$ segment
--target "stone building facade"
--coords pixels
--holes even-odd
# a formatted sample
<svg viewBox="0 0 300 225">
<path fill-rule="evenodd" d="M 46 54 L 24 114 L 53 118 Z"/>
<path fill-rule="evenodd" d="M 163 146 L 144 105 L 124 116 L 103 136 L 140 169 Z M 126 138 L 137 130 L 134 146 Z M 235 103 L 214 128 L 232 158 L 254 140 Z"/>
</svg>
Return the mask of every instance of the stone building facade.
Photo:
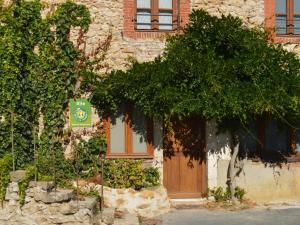
<svg viewBox="0 0 300 225">
<path fill-rule="evenodd" d="M 164 47 L 165 39 L 171 32 L 134 32 L 134 13 L 127 13 L 135 10 L 134 5 L 135 0 L 76 0 L 75 2 L 86 5 L 90 11 L 92 18 L 92 23 L 87 34 L 87 50 L 92 50 L 97 43 L 98 39 L 104 40 L 111 31 L 112 39 L 110 48 L 107 55 L 107 60 L 109 69 L 124 69 L 128 63 L 127 59 L 132 57 L 140 61 L 145 61 L 152 60 L 161 53 Z M 226 1 L 222 0 L 180 0 L 181 9 L 180 13 L 181 27 L 188 21 L 188 15 L 191 10 L 196 9 L 204 9 L 213 15 L 230 14 L 242 18 L 245 23 L 250 26 L 263 26 L 265 18 L 264 13 L 264 0 L 230 0 Z M 60 0 L 43 0 L 41 1 L 49 5 L 63 2 Z"/>
<path fill-rule="evenodd" d="M 131 57 L 141 62 L 152 60 L 160 54 L 164 49 L 166 37 L 178 31 L 171 32 L 153 31 L 142 31 L 136 30 L 136 16 L 135 12 L 137 5 L 137 1 L 133 0 L 76 0 L 76 2 L 86 5 L 90 10 L 93 21 L 86 35 L 87 41 L 87 50 L 90 51 L 95 47 L 99 39 L 104 41 L 110 32 L 112 35 L 112 41 L 107 53 L 106 61 L 107 65 L 107 71 L 120 69 L 125 70 Z M 281 168 L 272 168 L 259 162 L 253 162 L 247 159 L 244 171 L 237 181 L 238 185 L 246 189 L 249 198 L 259 201 L 271 201 L 300 200 L 300 173 L 298 169 L 299 165 L 297 162 L 289 163 L 285 166 Z M 188 14 L 194 9 L 204 9 L 213 15 L 220 16 L 223 14 L 229 14 L 240 17 L 247 26 L 254 27 L 261 29 L 274 27 L 275 23 L 276 5 L 276 0 L 173 0 L 173 4 L 177 4 L 180 12 L 179 19 L 182 27 L 188 22 Z M 230 141 L 227 134 L 216 135 L 216 127 L 214 122 L 206 122 L 206 138 L 205 136 L 206 147 L 208 151 L 205 166 L 205 173 L 206 187 L 209 188 L 226 185 L 227 168 L 230 157 L 229 149 Z M 150 157 L 150 162 L 160 169 L 162 180 L 164 176 L 164 166 L 162 142 L 163 130 L 159 123 L 154 123 L 153 130 L 153 141 L 154 145 L 153 154 L 153 158 Z M 282 35 L 280 38 L 275 35 L 274 40 L 280 42 L 289 42 L 291 44 L 284 46 L 291 51 L 300 52 L 297 44 L 299 41 L 297 35 Z M 56 3 L 60 0 L 42 0 L 50 5 Z"/>
</svg>

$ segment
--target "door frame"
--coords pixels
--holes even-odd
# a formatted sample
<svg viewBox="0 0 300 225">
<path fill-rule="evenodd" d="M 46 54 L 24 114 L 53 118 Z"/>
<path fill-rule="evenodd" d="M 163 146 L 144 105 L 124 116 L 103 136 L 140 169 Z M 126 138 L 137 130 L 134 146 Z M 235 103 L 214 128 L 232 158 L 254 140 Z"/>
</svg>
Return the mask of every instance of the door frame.
<svg viewBox="0 0 300 225">
<path fill-rule="evenodd" d="M 204 154 L 203 152 L 204 159 L 201 166 L 202 172 L 201 177 L 198 177 L 198 179 L 201 178 L 201 182 L 202 182 L 201 186 L 202 192 L 200 193 L 168 193 L 169 198 L 174 199 L 181 199 L 198 198 L 202 198 L 207 196 L 208 184 L 208 165 L 207 161 L 208 159 L 207 148 L 206 121 L 207 120 L 201 119 L 202 126 L 204 133 L 203 137 L 204 139 Z M 163 146 L 163 184 L 165 188 L 167 189 L 164 184 L 165 182 L 166 173 L 164 165 L 165 162 L 164 157 L 164 143 Z M 166 136 L 165 128 L 163 128 L 163 133 L 162 131 L 163 139 L 164 139 L 165 134 Z"/>
</svg>

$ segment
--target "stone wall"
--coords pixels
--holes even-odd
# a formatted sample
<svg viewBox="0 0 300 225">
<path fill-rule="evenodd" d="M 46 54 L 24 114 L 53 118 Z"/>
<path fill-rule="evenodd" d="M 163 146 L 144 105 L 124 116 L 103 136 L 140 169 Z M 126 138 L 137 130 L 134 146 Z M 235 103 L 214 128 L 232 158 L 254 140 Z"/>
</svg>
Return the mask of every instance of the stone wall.
<svg viewBox="0 0 300 225">
<path fill-rule="evenodd" d="M 103 42 L 111 31 L 112 37 L 111 45 L 108 51 L 106 62 L 107 62 L 107 70 L 118 69 L 125 69 L 128 64 L 128 58 L 132 57 L 140 61 L 148 61 L 153 59 L 161 53 L 165 44 L 164 35 L 160 35 L 159 38 L 128 38 L 124 36 L 124 0 L 101 0 L 97 1 L 81 0 L 76 0 L 76 2 L 87 6 L 90 11 L 92 18 L 92 23 L 86 36 L 87 38 L 87 50 L 90 51 L 97 46 L 95 45 L 100 38 Z M 230 13 L 235 16 L 240 16 L 247 25 L 254 26 L 262 26 L 264 21 L 264 0 L 191 0 L 190 5 L 191 9 L 205 9 L 211 14 L 220 16 L 222 13 L 226 14 Z M 49 5 L 49 6 L 64 1 L 60 0 L 41 0 L 45 3 Z"/>
<path fill-rule="evenodd" d="M 256 26 L 263 26 L 264 20 L 264 0 L 191 0 L 191 9 L 203 9 L 209 12 L 210 14 L 218 16 L 225 14 L 225 15 L 229 14 L 240 17 L 244 22 L 246 24 L 251 27 Z"/>
<path fill-rule="evenodd" d="M 67 225 L 81 225 L 100 224 L 99 214 L 99 210 L 97 210 L 97 205 L 98 199 L 95 197 L 82 197 L 75 201 L 73 190 L 61 189 L 53 190 L 53 183 L 49 182 L 31 182 L 26 192 L 25 204 L 20 207 L 19 200 L 19 188 L 17 182 L 11 182 L 8 186 L 3 206 L 0 210 L 0 224 L 11 225 L 52 225 L 56 224 Z"/>
<path fill-rule="evenodd" d="M 170 210 L 170 201 L 168 197 L 166 189 L 162 186 L 154 188 L 143 189 L 139 191 L 137 191 L 131 188 L 125 189 L 115 189 L 104 186 L 103 188 L 104 194 L 103 193 L 105 206 L 110 208 L 114 208 L 119 211 L 124 211 L 144 217 L 154 217 L 167 212 Z M 85 191 L 96 190 L 101 194 L 101 185 L 97 185 L 93 183 L 89 183 L 79 188 Z"/>
<path fill-rule="evenodd" d="M 31 181 L 26 192 L 26 196 L 24 205 L 20 205 L 19 200 L 19 189 L 17 180 L 8 184 L 5 200 L 0 209 L 0 224 L 11 225 L 93 225 L 140 225 L 139 218 L 151 218 L 170 211 L 170 202 L 167 196 L 166 190 L 162 187 L 137 191 L 130 189 L 115 189 L 104 187 L 104 205 L 102 212 L 99 207 L 101 201 L 96 197 L 79 195 L 71 189 L 54 189 L 53 182 L 45 182 L 41 181 L 37 182 Z M 101 185 L 97 185 L 93 183 L 88 183 L 84 186 L 80 186 L 81 190 L 87 193 L 91 191 L 98 191 L 101 195 Z"/>
<path fill-rule="evenodd" d="M 86 36 L 87 38 L 87 51 L 91 51 L 95 47 L 98 40 L 104 41 L 111 31 L 112 37 L 111 45 L 108 51 L 106 63 L 108 64 L 107 68 L 108 70 L 117 69 L 125 69 L 128 63 L 127 59 L 131 57 L 136 59 L 139 61 L 149 61 L 161 53 L 164 46 L 164 41 L 162 38 L 154 39 L 136 39 L 126 38 L 123 34 L 124 17 L 123 16 L 123 0 L 100 0 L 96 1 L 84 0 L 77 0 L 74 2 L 86 5 L 90 11 L 92 19 L 92 23 Z M 54 0 L 41 0 L 50 5 L 59 2 L 60 0 L 52 1 Z"/>
</svg>

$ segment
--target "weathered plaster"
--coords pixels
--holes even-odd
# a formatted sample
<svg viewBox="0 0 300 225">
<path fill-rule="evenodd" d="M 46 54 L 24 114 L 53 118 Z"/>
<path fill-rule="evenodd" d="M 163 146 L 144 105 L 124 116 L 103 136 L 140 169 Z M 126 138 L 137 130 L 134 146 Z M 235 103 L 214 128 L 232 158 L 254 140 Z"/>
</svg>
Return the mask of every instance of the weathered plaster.
<svg viewBox="0 0 300 225">
<path fill-rule="evenodd" d="M 206 124 L 206 138 L 207 158 L 207 162 L 208 184 L 208 188 L 213 188 L 217 186 L 218 186 L 217 180 L 218 176 L 218 160 L 223 159 L 230 159 L 230 146 L 229 148 L 230 141 L 228 135 L 224 134 L 217 134 L 217 129 L 216 122 L 214 121 L 208 121 Z"/>
<path fill-rule="evenodd" d="M 266 202 L 264 201 L 273 202 L 300 201 L 300 164 L 296 163 L 284 164 L 281 169 L 279 166 L 273 166 L 259 162 L 253 162 L 248 160 L 244 162 L 243 172 L 236 178 L 236 184 L 241 187 L 245 189 L 247 193 L 245 197 L 258 202 Z M 226 173 L 223 172 L 227 170 L 229 162 L 228 160 L 218 160 L 218 186 L 225 186 L 226 180 Z"/>
<path fill-rule="evenodd" d="M 161 123 L 157 122 L 159 121 L 154 121 L 154 158 L 152 164 L 154 167 L 158 168 L 160 175 L 160 179 L 162 185 L 163 182 L 163 129 Z"/>
</svg>

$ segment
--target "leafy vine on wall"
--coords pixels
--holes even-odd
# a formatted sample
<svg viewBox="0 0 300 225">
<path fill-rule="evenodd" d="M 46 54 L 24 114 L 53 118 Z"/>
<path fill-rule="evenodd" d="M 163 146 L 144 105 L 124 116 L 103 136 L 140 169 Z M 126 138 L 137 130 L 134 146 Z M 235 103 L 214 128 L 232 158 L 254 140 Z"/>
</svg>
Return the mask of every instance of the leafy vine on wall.
<svg viewBox="0 0 300 225">
<path fill-rule="evenodd" d="M 86 39 L 85 35 L 91 22 L 91 17 L 87 8 L 83 5 L 79 5 L 69 1 L 55 6 L 43 5 L 38 1 L 15 0 L 7 7 L 0 6 L 0 111 L 0 157 L 11 151 L 11 130 L 13 126 L 14 150 L 17 170 L 33 162 L 34 155 L 33 151 L 34 139 L 38 138 L 37 145 L 39 160 L 38 166 L 41 173 L 49 174 L 49 167 L 55 174 L 60 169 L 65 169 L 70 166 L 64 159 L 63 150 L 63 130 L 66 120 L 64 113 L 68 107 L 69 99 L 79 97 L 83 92 L 91 91 L 88 83 L 97 78 L 96 70 L 103 67 L 103 62 L 111 40 L 111 34 L 107 34 L 107 39 L 103 42 L 98 41 L 94 50 L 88 53 L 84 47 Z M 70 37 L 71 32 L 77 32 L 77 40 L 72 41 Z M 50 10 L 48 14 L 44 16 L 42 12 L 46 9 Z M 38 128 L 38 135 L 33 132 L 34 128 Z"/>
</svg>

